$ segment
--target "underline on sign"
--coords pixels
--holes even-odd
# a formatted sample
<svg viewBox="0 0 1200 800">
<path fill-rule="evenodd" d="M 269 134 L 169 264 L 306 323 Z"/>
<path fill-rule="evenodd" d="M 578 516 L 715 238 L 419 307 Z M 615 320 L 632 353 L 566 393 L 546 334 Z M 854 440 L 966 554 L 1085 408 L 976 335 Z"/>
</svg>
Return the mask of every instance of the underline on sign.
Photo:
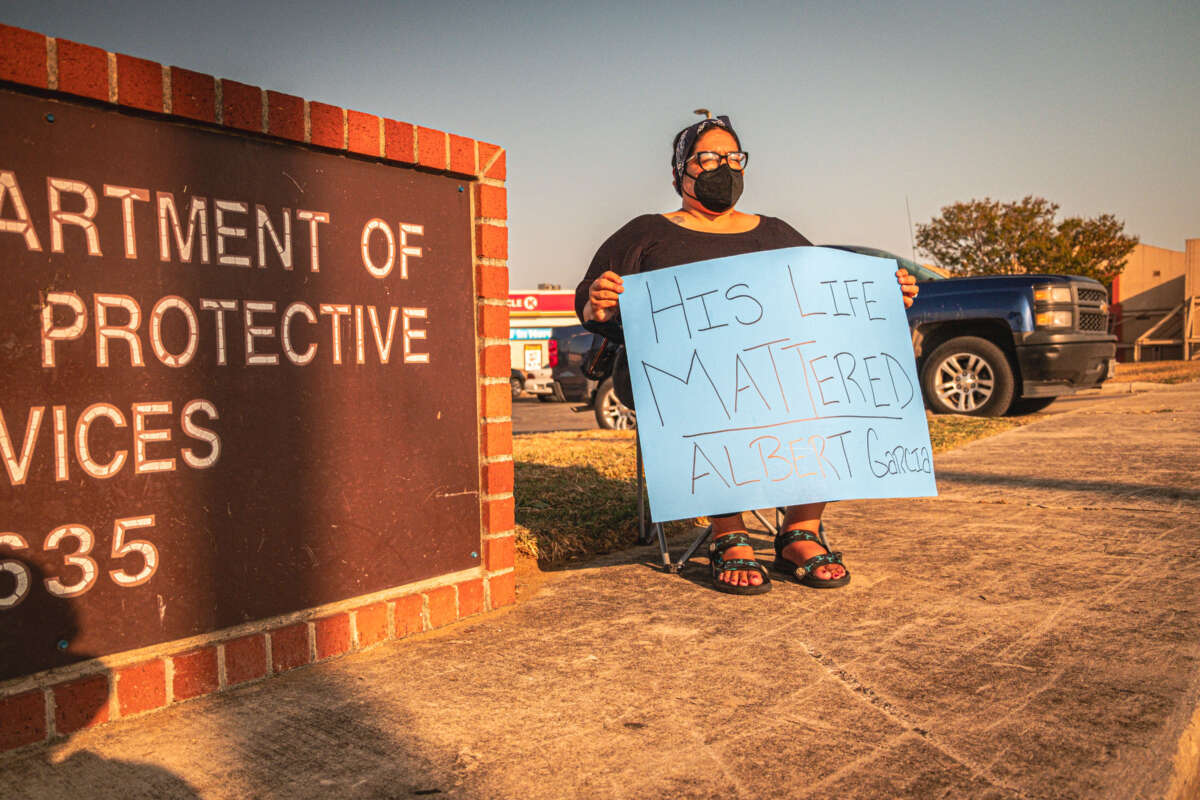
<svg viewBox="0 0 1200 800">
<path fill-rule="evenodd" d="M 903 420 L 902 416 L 866 415 L 845 415 L 818 416 L 788 420 L 780 422 L 762 425 L 730 428 L 682 435 L 682 438 L 691 438 L 716 434 L 765 429 L 805 422 L 840 419 L 867 419 L 890 420 Z"/>
</svg>

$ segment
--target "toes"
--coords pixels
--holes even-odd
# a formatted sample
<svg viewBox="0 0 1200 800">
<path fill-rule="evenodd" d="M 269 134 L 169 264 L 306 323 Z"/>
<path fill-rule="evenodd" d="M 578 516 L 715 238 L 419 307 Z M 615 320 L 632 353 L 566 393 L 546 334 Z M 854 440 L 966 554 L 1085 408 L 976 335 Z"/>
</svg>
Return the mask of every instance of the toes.
<svg viewBox="0 0 1200 800">
<path fill-rule="evenodd" d="M 758 572 L 748 573 L 748 578 L 750 586 L 751 585 L 757 586 L 762 584 L 762 577 Z"/>
</svg>

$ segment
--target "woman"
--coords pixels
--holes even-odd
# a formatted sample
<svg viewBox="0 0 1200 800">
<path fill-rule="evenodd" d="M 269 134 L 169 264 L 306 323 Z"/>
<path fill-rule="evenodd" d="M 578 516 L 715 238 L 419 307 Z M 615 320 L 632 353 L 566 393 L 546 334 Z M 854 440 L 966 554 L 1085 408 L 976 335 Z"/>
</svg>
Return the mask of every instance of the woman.
<svg viewBox="0 0 1200 800">
<path fill-rule="evenodd" d="M 763 250 L 812 245 L 810 241 L 780 219 L 734 209 L 741 194 L 748 158 L 727 116 L 709 117 L 681 131 L 674 139 L 672 161 L 673 184 L 683 203 L 678 210 L 663 214 L 644 214 L 630 221 L 602 244 L 576 291 L 576 312 L 587 329 L 621 342 L 618 300 L 623 288 L 622 275 Z M 838 553 L 828 553 L 817 538 L 825 502 L 789 506 L 775 543 L 776 569 L 815 589 L 844 586 L 851 578 Z M 714 515 L 709 555 L 714 588 L 737 594 L 759 594 L 770 590 L 770 578 L 755 558 L 741 513 Z M 618 397 L 632 405 L 627 365 L 622 357 L 613 371 Z M 915 279 L 902 268 L 896 272 L 906 307 L 918 293 Z"/>
</svg>

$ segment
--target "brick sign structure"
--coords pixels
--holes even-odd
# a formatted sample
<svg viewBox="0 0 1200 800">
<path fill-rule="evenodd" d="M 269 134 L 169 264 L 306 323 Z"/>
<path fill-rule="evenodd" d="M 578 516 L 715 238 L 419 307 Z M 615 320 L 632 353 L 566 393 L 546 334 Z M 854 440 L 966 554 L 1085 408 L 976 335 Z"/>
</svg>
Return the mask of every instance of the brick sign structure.
<svg viewBox="0 0 1200 800">
<path fill-rule="evenodd" d="M 503 150 L 492 145 L 0 26 L 0 276 L 0 465 L 0 748 L 19 746 L 435 626 L 512 601 L 512 479 Z"/>
</svg>

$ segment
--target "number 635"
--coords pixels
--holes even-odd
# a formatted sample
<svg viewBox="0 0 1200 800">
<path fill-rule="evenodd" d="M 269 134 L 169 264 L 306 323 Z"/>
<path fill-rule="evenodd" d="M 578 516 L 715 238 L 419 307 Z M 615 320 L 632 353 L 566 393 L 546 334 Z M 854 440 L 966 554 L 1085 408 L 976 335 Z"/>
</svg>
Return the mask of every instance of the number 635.
<svg viewBox="0 0 1200 800">
<path fill-rule="evenodd" d="M 91 589 L 99 576 L 97 561 L 90 555 L 95 545 L 95 534 L 85 525 L 72 523 L 59 526 L 49 532 L 42 545 L 44 552 L 59 550 L 66 539 L 73 539 L 79 544 L 75 550 L 63 555 L 63 565 L 77 567 L 81 573 L 79 579 L 72 583 L 63 583 L 62 576 L 44 579 L 45 588 L 51 595 L 62 598 L 78 597 Z M 135 574 L 130 574 L 122 567 L 109 570 L 109 577 L 120 587 L 134 587 L 148 582 L 158 569 L 159 555 L 155 545 L 145 540 L 127 538 L 127 533 L 136 529 L 153 527 L 156 523 L 154 514 L 118 519 L 114 522 L 111 557 L 115 561 L 134 553 L 141 555 L 143 562 L 142 568 Z M 0 611 L 11 610 L 20 604 L 27 596 L 31 588 L 31 575 L 29 567 L 20 560 L 0 560 L 0 572 L 10 573 L 15 580 L 15 587 L 6 595 L 0 595 Z M 0 546 L 16 551 L 29 549 L 29 544 L 21 534 L 0 531 Z"/>
</svg>

